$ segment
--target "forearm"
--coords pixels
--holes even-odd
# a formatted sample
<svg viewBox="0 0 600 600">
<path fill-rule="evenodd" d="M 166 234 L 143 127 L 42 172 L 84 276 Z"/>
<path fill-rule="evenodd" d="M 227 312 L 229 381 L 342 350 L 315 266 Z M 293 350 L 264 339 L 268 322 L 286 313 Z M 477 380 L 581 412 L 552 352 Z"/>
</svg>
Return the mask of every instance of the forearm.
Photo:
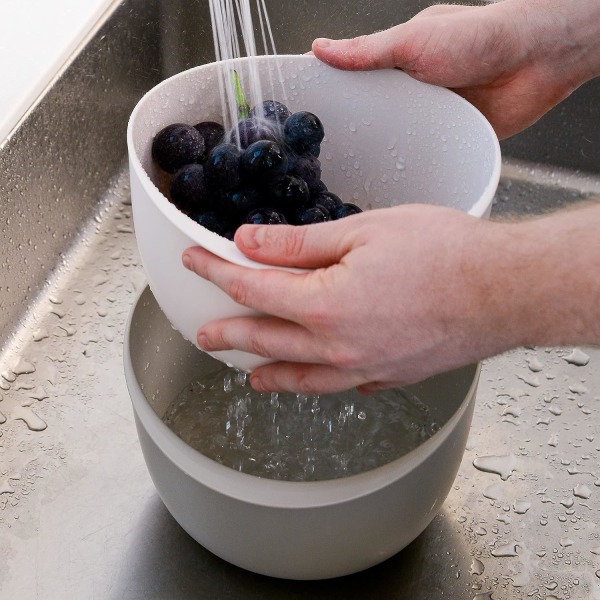
<svg viewBox="0 0 600 600">
<path fill-rule="evenodd" d="M 600 344 L 600 203 L 586 207 L 560 211 L 551 215 L 516 223 L 489 223 L 494 230 L 489 246 L 483 256 L 487 257 L 487 264 L 480 263 L 483 284 L 478 289 L 487 290 L 490 297 L 484 298 L 495 334 L 501 347 L 493 350 L 501 350 L 520 345 L 559 345 Z"/>
</svg>

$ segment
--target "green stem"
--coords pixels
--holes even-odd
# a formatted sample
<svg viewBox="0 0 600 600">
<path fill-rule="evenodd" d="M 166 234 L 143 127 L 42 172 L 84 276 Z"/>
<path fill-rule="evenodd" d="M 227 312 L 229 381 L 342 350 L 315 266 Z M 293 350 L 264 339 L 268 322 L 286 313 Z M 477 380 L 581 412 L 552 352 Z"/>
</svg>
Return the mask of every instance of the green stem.
<svg viewBox="0 0 600 600">
<path fill-rule="evenodd" d="M 249 117 L 250 108 L 246 100 L 242 86 L 237 72 L 234 69 L 231 74 L 233 83 L 235 97 L 238 110 L 238 117 L 241 119 L 245 119 Z"/>
</svg>

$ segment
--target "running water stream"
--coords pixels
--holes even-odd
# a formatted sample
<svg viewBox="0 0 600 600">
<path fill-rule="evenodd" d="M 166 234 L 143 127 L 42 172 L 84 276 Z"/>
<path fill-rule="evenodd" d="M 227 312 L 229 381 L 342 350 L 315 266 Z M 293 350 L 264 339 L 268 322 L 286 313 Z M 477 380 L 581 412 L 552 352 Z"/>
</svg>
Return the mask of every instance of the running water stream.
<svg viewBox="0 0 600 600">
<path fill-rule="evenodd" d="M 233 70 L 239 75 L 241 87 L 248 94 L 249 105 L 260 106 L 265 98 L 255 62 L 251 58 L 259 55 L 259 48 L 262 55 L 277 55 L 270 22 L 264 0 L 255 0 L 255 10 L 252 9 L 250 0 L 209 0 L 215 54 L 216 60 L 222 64 L 219 75 L 219 87 L 221 100 L 223 123 L 226 129 L 234 126 L 240 118 L 240 102 L 239 93 L 236 93 L 236 82 L 232 76 Z M 242 71 L 236 68 L 236 64 L 242 57 L 250 57 L 248 73 L 244 78 Z M 258 17 L 261 47 L 256 43 L 254 14 Z M 273 98 L 276 87 L 272 73 L 270 73 L 269 92 Z M 278 81 L 283 81 L 281 73 L 277 72 Z M 279 101 L 286 103 L 287 97 L 280 97 Z"/>
</svg>

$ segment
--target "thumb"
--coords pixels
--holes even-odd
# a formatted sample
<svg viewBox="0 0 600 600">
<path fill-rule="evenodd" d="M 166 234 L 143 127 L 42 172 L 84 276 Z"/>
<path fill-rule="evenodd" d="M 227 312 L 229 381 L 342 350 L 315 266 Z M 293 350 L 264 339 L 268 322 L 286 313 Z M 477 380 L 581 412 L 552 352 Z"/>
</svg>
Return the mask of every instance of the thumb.
<svg viewBox="0 0 600 600">
<path fill-rule="evenodd" d="M 403 40 L 405 23 L 383 31 L 350 39 L 334 40 L 323 38 L 316 39 L 312 45 L 312 51 L 318 59 L 336 68 L 348 70 L 369 70 L 387 68 L 404 68 L 406 64 L 406 44 Z"/>
<path fill-rule="evenodd" d="M 352 248 L 355 238 L 352 226 L 361 215 L 348 216 L 338 221 L 299 226 L 279 225 L 244 225 L 238 228 L 235 235 L 235 242 L 239 249 L 251 259 L 271 265 L 304 268 L 317 268 L 326 267 L 336 263 Z"/>
</svg>

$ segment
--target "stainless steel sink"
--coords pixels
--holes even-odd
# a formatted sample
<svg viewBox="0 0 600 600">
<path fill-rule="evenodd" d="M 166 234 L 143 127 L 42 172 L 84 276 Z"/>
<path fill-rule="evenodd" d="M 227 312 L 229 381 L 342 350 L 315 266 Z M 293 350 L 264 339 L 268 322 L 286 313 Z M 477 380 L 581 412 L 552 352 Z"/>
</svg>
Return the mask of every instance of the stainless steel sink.
<svg viewBox="0 0 600 600">
<path fill-rule="evenodd" d="M 131 225 L 124 127 L 132 107 L 146 90 L 173 72 L 214 59 L 207 3 L 128 0 L 117 7 L 0 147 L 0 308 L 0 582 L 0 597 L 15 598 L 458 598 L 600 598 L 600 466 L 600 399 L 599 350 L 584 347 L 590 363 L 581 367 L 568 361 L 572 348 L 524 348 L 485 362 L 468 449 L 453 490 L 437 518 L 411 546 L 379 567 L 341 580 L 316 583 L 278 581 L 247 573 L 216 558 L 187 537 L 163 507 L 147 473 L 138 444 L 122 368 L 122 343 L 125 319 L 139 290 L 145 285 Z M 503 143 L 504 168 L 494 210 L 496 214 L 542 212 L 600 194 L 600 79 L 584 86 L 527 132 Z M 267 1 L 279 53 L 307 51 L 314 36 L 350 36 L 386 27 L 411 17 L 426 3 L 277 2 Z M 476 457 L 513 454 L 514 471 L 506 480 L 472 466 Z"/>
</svg>

